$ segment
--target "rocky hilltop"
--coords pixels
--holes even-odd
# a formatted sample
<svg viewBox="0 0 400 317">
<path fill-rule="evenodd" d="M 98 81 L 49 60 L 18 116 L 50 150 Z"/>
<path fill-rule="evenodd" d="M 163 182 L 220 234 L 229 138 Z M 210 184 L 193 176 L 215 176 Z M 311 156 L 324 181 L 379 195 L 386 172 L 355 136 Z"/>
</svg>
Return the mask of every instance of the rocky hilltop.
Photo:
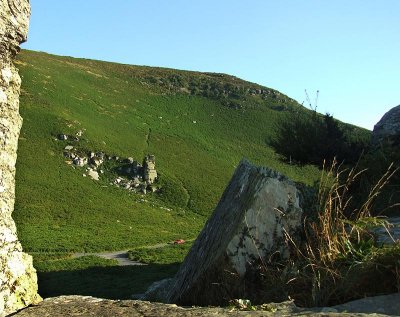
<svg viewBox="0 0 400 317">
<path fill-rule="evenodd" d="M 400 133 L 400 105 L 389 110 L 374 127 L 372 135 L 372 145 L 376 147 L 382 145 L 388 145 L 392 147 L 399 147 L 400 141 L 399 143 Z"/>
<path fill-rule="evenodd" d="M 11 216 L 14 207 L 15 195 L 15 166 L 17 154 L 17 146 L 22 120 L 19 114 L 19 97 L 21 80 L 13 63 L 13 59 L 19 50 L 19 44 L 26 40 L 28 29 L 30 13 L 30 6 L 28 0 L 1 0 L 0 5 L 0 65 L 1 69 L 0 84 L 0 315 L 12 313 L 30 304 L 38 301 L 36 272 L 32 264 L 32 257 L 22 251 L 22 247 L 17 237 L 15 224 Z"/>
</svg>

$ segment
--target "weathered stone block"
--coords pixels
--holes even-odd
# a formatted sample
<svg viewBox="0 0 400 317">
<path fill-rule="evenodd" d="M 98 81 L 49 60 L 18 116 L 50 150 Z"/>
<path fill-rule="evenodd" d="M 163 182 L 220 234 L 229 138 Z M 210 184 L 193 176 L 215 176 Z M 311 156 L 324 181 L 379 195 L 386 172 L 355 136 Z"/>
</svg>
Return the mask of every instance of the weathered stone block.
<svg viewBox="0 0 400 317">
<path fill-rule="evenodd" d="M 301 192 L 294 182 L 279 173 L 267 168 L 257 167 L 243 160 L 236 170 L 218 205 L 198 237 L 175 277 L 171 280 L 159 283 L 159 287 L 151 287 L 144 298 L 186 305 L 215 305 L 226 304 L 232 298 L 247 298 L 251 291 L 245 277 L 256 263 L 262 262 L 272 256 L 287 259 L 291 252 L 287 237 L 297 241 L 302 230 L 303 200 Z"/>
</svg>

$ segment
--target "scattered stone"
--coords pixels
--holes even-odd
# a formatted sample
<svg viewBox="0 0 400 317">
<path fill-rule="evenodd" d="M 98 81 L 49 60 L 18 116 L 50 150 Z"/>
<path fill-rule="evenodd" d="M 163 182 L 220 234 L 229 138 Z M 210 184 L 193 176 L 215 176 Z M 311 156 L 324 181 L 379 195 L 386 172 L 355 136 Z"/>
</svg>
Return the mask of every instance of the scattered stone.
<svg viewBox="0 0 400 317">
<path fill-rule="evenodd" d="M 87 156 L 81 156 L 76 154 L 72 145 L 65 146 L 64 157 L 71 160 L 66 161 L 68 165 L 72 162 L 75 166 L 82 167 L 89 163 L 92 171 L 92 179 L 99 180 L 99 173 L 104 174 L 104 169 L 97 171 L 98 168 L 104 163 L 104 159 L 110 159 L 118 161 L 126 164 L 115 167 L 119 175 L 112 183 L 109 183 L 133 192 L 139 192 L 145 194 L 149 192 L 153 193 L 157 191 L 158 187 L 154 183 L 157 178 L 157 172 L 155 168 L 155 159 L 154 155 L 147 155 L 144 160 L 145 168 L 131 157 L 129 157 L 123 160 L 116 156 L 111 157 L 100 151 L 96 152 L 92 151 L 87 152 Z"/>
<path fill-rule="evenodd" d="M 138 187 L 139 187 L 141 183 L 139 179 L 136 177 L 135 177 L 132 183 L 133 187 L 137 188 Z"/>
<path fill-rule="evenodd" d="M 90 159 L 90 163 L 94 165 L 95 167 L 99 167 L 103 162 L 103 159 L 96 156 L 95 156 Z"/>
<path fill-rule="evenodd" d="M 82 157 L 77 156 L 73 161 L 73 163 L 77 166 L 82 167 L 86 165 L 88 160 L 87 159 L 86 157 L 80 158 Z"/>
<path fill-rule="evenodd" d="M 90 177 L 94 180 L 98 181 L 99 179 L 99 175 L 97 171 L 90 169 L 89 169 L 87 173 L 89 177 Z"/>
</svg>

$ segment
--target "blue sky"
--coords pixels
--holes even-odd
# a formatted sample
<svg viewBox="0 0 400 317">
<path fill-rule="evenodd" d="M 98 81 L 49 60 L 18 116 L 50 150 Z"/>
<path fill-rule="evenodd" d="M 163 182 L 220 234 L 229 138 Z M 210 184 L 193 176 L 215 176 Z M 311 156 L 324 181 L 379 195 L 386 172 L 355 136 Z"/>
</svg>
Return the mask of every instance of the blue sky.
<svg viewBox="0 0 400 317">
<path fill-rule="evenodd" d="M 227 73 L 276 89 L 300 102 L 305 100 L 305 88 L 312 100 L 319 89 L 318 111 L 330 113 L 341 120 L 370 129 L 391 108 L 400 104 L 400 0 L 337 0 L 333 1 L 311 0 L 168 0 L 63 0 L 31 0 L 32 12 L 28 42 L 22 45 L 23 48 L 57 54 L 133 64 Z"/>
</svg>

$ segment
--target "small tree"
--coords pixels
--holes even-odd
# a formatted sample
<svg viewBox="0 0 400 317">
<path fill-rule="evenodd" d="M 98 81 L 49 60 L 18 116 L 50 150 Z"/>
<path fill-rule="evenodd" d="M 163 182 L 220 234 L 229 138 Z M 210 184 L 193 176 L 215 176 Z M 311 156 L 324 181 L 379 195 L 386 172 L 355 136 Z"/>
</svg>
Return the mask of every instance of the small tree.
<svg viewBox="0 0 400 317">
<path fill-rule="evenodd" d="M 312 111 L 305 111 L 291 112 L 285 115 L 276 125 L 276 138 L 271 143 L 277 152 L 281 154 L 288 160 L 304 164 L 310 163 L 322 166 L 324 161 L 332 162 L 335 157 L 339 162 L 344 161 L 349 163 L 357 160 L 363 150 L 364 144 L 356 144 L 348 139 L 336 120 L 329 114 L 319 115 L 314 108 Z"/>
</svg>

